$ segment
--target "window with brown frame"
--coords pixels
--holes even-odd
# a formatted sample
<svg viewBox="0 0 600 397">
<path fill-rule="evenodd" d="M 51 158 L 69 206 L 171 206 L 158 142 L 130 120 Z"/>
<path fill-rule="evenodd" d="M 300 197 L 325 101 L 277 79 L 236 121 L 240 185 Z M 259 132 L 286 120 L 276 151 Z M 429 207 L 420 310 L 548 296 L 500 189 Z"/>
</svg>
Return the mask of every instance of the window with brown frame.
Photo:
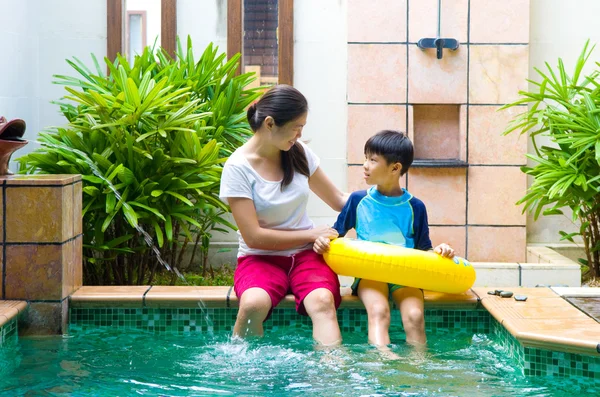
<svg viewBox="0 0 600 397">
<path fill-rule="evenodd" d="M 124 51 L 128 39 L 123 37 L 123 20 L 124 0 L 107 0 L 107 57 L 113 61 L 116 57 L 117 53 L 128 54 Z M 174 55 L 176 46 L 177 24 L 176 16 L 177 0 L 161 0 L 161 47 L 170 54 Z"/>
<path fill-rule="evenodd" d="M 242 61 L 238 68 L 238 73 L 251 71 L 257 74 L 256 85 L 287 84 L 293 85 L 293 0 L 228 0 L 228 37 L 227 41 L 228 57 L 232 57 L 236 53 L 242 53 Z"/>
</svg>

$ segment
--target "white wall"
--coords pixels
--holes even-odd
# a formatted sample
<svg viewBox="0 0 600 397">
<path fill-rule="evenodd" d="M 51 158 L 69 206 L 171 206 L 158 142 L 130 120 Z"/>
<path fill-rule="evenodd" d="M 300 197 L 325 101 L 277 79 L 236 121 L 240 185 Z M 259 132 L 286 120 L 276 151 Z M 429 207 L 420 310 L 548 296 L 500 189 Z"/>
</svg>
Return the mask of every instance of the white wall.
<svg viewBox="0 0 600 397">
<path fill-rule="evenodd" d="M 347 170 L 346 151 L 347 109 L 347 22 L 346 1 L 303 0 L 294 2 L 294 84 L 307 98 L 310 110 L 307 124 L 302 138 L 309 141 L 309 145 L 321 159 L 321 167 L 333 182 L 342 190 L 346 191 Z M 310 216 L 316 224 L 333 224 L 338 215 L 313 194 L 308 207 Z"/>
<path fill-rule="evenodd" d="M 48 103 L 64 95 L 64 87 L 52 84 L 53 75 L 58 74 L 74 75 L 73 69 L 64 61 L 74 56 L 91 65 L 90 53 L 96 54 L 100 60 L 106 55 L 106 0 L 0 0 L 0 14 L 4 17 L 0 26 L 0 48 L 2 52 L 0 67 L 0 115 L 4 115 L 7 119 L 22 118 L 27 122 L 26 139 L 34 140 L 41 129 L 53 125 L 63 125 L 65 121 L 57 106 Z M 38 147 L 33 141 L 15 153 L 13 159 L 23 155 Z M 16 169 L 13 161 L 11 169 Z"/>
<path fill-rule="evenodd" d="M 178 0 L 177 5 L 177 33 L 181 40 L 184 48 L 188 35 L 192 38 L 195 59 L 198 59 L 210 42 L 219 47 L 220 52 L 226 53 L 227 49 L 227 0 Z"/>
<path fill-rule="evenodd" d="M 600 0 L 530 0 L 530 79 L 538 80 L 537 73 L 533 70 L 534 66 L 540 69 L 545 68 L 544 62 L 548 62 L 552 67 L 556 66 L 559 56 L 565 63 L 567 71 L 572 71 L 575 63 L 587 39 L 590 39 L 592 44 L 600 45 L 600 31 L 598 27 L 598 15 L 600 15 Z M 572 231 L 577 229 L 567 217 L 559 216 L 540 217 L 535 223 L 529 214 L 527 222 L 527 243 L 540 242 L 556 242 L 560 240 L 559 230 Z M 588 62 L 590 67 L 595 66 L 595 62 L 600 60 L 600 48 L 597 48 Z M 529 152 L 533 154 L 534 150 L 530 141 Z"/>
</svg>

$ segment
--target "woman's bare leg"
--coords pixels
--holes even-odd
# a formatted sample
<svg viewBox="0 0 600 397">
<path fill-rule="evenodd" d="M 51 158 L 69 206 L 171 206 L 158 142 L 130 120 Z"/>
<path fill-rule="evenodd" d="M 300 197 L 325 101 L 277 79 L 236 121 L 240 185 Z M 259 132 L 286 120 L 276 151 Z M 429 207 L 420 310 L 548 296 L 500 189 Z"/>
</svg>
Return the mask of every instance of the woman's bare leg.
<svg viewBox="0 0 600 397">
<path fill-rule="evenodd" d="M 313 323 L 313 337 L 317 343 L 326 346 L 335 346 L 341 344 L 342 339 L 339 327 L 333 294 L 327 288 L 319 288 L 310 292 L 305 298 L 303 302 L 307 313 L 310 317 Z"/>
<path fill-rule="evenodd" d="M 271 298 L 265 290 L 261 288 L 248 288 L 242 295 L 240 299 L 239 308 L 233 332 L 233 335 L 243 338 L 247 336 L 263 336 L 263 322 L 272 306 Z"/>
</svg>

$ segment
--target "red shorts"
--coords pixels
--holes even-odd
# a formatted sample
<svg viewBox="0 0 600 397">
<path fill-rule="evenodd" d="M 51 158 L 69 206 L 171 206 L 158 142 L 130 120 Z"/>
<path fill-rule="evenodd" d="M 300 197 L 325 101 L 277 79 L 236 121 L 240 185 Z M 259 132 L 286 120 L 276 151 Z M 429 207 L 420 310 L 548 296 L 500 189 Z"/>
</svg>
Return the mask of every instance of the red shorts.
<svg viewBox="0 0 600 397">
<path fill-rule="evenodd" d="M 289 292 L 295 295 L 296 311 L 303 315 L 307 315 L 303 301 L 308 294 L 318 288 L 327 288 L 333 295 L 336 309 L 340 306 L 341 300 L 339 279 L 324 261 L 322 257 L 311 250 L 306 250 L 290 256 L 250 255 L 238 258 L 238 264 L 234 277 L 234 290 L 239 299 L 248 288 L 260 288 L 266 291 L 271 298 L 272 306 L 265 320 L 269 318 L 272 311 Z"/>
</svg>

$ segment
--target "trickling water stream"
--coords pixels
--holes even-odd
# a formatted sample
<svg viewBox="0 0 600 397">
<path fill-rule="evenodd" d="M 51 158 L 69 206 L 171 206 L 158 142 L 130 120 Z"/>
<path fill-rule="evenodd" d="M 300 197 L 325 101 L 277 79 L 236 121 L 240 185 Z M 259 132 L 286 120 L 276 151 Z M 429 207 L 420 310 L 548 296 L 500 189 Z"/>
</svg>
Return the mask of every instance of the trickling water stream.
<svg viewBox="0 0 600 397">
<path fill-rule="evenodd" d="M 86 153 L 77 149 L 62 145 L 45 142 L 36 141 L 31 141 L 40 145 L 68 151 L 77 155 L 90 167 L 94 175 L 102 180 L 115 195 L 117 202 L 122 199 L 122 195 L 108 179 L 103 175 L 94 162 L 90 159 Z M 152 237 L 144 229 L 138 222 L 134 227 L 143 237 L 145 242 L 155 255 L 155 256 L 159 263 L 169 271 L 173 272 L 187 285 L 192 286 L 178 269 L 170 266 L 166 260 L 162 256 Z M 212 322 L 206 310 L 206 304 L 200 299 L 198 299 L 198 306 L 202 309 L 208 324 L 212 327 Z"/>
</svg>

